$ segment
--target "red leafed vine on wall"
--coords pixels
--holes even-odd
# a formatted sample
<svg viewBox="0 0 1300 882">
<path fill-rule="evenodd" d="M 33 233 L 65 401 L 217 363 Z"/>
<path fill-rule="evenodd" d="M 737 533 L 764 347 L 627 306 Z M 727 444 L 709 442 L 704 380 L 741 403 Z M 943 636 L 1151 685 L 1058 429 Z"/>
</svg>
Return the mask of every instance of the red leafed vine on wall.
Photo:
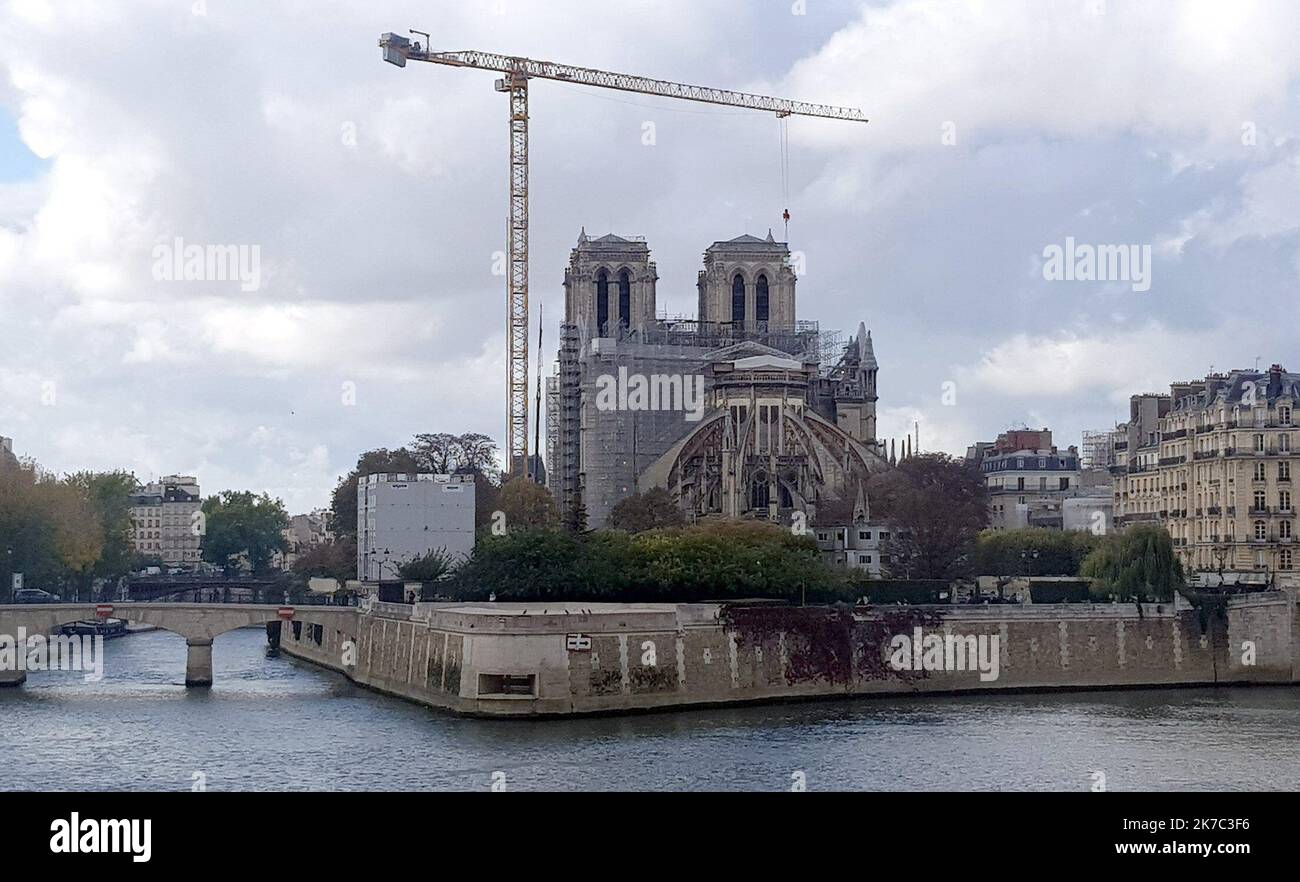
<svg viewBox="0 0 1300 882">
<path fill-rule="evenodd" d="M 791 684 L 822 680 L 850 685 L 855 677 L 862 681 L 889 679 L 909 680 L 928 676 L 926 671 L 896 670 L 889 664 L 889 643 L 898 634 L 911 636 L 916 626 L 927 629 L 942 626 L 942 613 L 931 608 L 899 606 L 891 607 L 810 606 L 797 607 L 769 605 L 751 606 L 729 605 L 723 608 L 720 617 L 725 630 L 734 634 L 738 646 L 759 646 L 784 634 L 786 658 L 786 679 Z"/>
</svg>

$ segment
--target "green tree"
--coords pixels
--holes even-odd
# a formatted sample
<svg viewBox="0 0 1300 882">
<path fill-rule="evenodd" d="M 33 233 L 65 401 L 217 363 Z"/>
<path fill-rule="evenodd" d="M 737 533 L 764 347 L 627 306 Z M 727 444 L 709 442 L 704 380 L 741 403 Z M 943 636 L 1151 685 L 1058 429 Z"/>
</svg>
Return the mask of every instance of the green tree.
<svg viewBox="0 0 1300 882">
<path fill-rule="evenodd" d="M 611 511 L 608 524 L 611 528 L 624 530 L 630 533 L 638 533 L 648 530 L 684 526 L 685 517 L 669 491 L 661 487 L 653 487 L 645 492 L 636 494 L 625 498 L 615 505 Z"/>
<path fill-rule="evenodd" d="M 507 530 L 552 529 L 558 527 L 559 519 L 554 498 L 546 488 L 525 477 L 510 479 L 500 490 L 497 506 L 505 515 Z"/>
<path fill-rule="evenodd" d="M 67 476 L 64 480 L 90 502 L 97 515 L 103 537 L 102 553 L 93 570 L 93 576 L 100 578 L 118 578 L 130 572 L 133 553 L 131 535 L 130 496 L 138 489 L 138 483 L 134 475 L 120 470 L 108 472 L 80 471 Z"/>
<path fill-rule="evenodd" d="M 398 568 L 399 575 L 406 580 L 425 582 L 434 582 L 441 581 L 452 573 L 456 566 L 456 562 L 452 555 L 443 548 L 434 549 L 419 557 L 401 564 Z"/>
<path fill-rule="evenodd" d="M 268 571 L 270 562 L 275 553 L 286 551 L 289 544 L 283 533 L 289 524 L 289 518 L 280 500 L 246 491 L 228 490 L 204 500 L 202 507 L 206 521 L 206 529 L 202 543 L 203 559 L 229 569 L 234 566 L 234 559 L 242 554 L 246 556 L 254 574 L 263 575 Z"/>
<path fill-rule="evenodd" d="M 357 542 L 356 535 L 350 536 L 336 536 L 333 541 L 311 547 L 296 558 L 292 566 L 293 572 L 299 576 L 302 582 L 313 577 L 333 578 L 342 584 L 348 580 L 357 578 Z"/>
<path fill-rule="evenodd" d="M 775 525 L 751 522 L 723 522 L 678 529 L 655 530 L 632 535 L 622 531 L 602 530 L 580 535 L 554 530 L 513 530 L 506 535 L 481 537 L 468 561 L 458 570 L 449 587 L 457 598 L 479 600 L 495 595 L 498 600 L 533 601 L 677 602 L 761 598 L 825 600 L 845 597 L 847 581 L 841 572 L 826 565 L 810 537 L 797 537 Z"/>
<path fill-rule="evenodd" d="M 988 524 L 987 492 L 982 475 L 974 466 L 945 454 L 925 454 L 904 459 L 897 467 L 873 476 L 868 484 L 874 514 L 889 521 L 891 538 L 880 550 L 891 559 L 886 573 L 893 578 L 924 579 L 951 579 L 970 575 L 972 568 L 976 537 Z"/>
<path fill-rule="evenodd" d="M 1093 580 L 1090 593 L 1097 599 L 1104 600 L 1114 596 L 1123 601 L 1172 601 L 1175 592 L 1185 587 L 1184 573 L 1173 547 L 1171 536 L 1163 527 L 1147 524 L 1135 524 L 1121 532 L 1108 535 L 1101 544 L 1085 558 L 1081 567 L 1081 575 Z"/>
<path fill-rule="evenodd" d="M 1038 528 L 986 531 L 978 535 L 974 557 L 974 574 L 1004 576 L 1027 575 L 1078 576 L 1084 558 L 1101 543 L 1102 538 L 1087 531 L 1063 531 Z"/>
</svg>

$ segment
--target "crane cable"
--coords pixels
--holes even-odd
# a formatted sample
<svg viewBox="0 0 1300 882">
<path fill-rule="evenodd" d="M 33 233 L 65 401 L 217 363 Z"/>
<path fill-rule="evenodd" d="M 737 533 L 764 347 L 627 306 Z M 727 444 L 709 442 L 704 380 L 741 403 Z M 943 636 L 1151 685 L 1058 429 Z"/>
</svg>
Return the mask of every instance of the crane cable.
<svg viewBox="0 0 1300 882">
<path fill-rule="evenodd" d="M 789 155 L 788 132 L 788 116 L 779 118 L 779 126 L 782 191 L 784 208 L 782 217 L 785 225 L 785 240 L 789 242 L 788 226 L 790 218 L 789 206 Z"/>
</svg>

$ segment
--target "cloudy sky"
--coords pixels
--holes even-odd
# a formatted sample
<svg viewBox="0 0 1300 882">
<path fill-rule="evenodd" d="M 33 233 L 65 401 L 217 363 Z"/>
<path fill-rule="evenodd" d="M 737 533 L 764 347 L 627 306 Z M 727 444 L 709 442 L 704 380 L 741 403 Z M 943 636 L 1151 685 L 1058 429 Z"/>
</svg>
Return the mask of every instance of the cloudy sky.
<svg viewBox="0 0 1300 882">
<path fill-rule="evenodd" d="M 320 506 L 362 449 L 403 444 L 417 431 L 503 433 L 504 292 L 493 258 L 503 247 L 507 107 L 487 71 L 383 64 L 375 41 L 382 31 L 429 30 L 435 49 L 481 49 L 865 109 L 870 125 L 793 118 L 790 122 L 790 248 L 806 253 L 798 313 L 828 329 L 871 328 L 881 366 L 881 435 L 900 436 L 919 420 L 923 448 L 956 452 L 1013 424 L 1053 427 L 1062 446 L 1125 415 L 1127 396 L 1218 369 L 1280 362 L 1298 371 L 1296 326 L 1300 261 L 1300 7 L 1297 3 L 995 0 L 724 0 L 327 2 L 0 0 L 0 433 L 51 470 L 130 468 L 142 479 L 173 472 L 198 475 L 204 490 L 266 489 L 296 511 Z M 701 251 L 716 239 L 781 230 L 780 123 L 770 115 L 537 81 L 532 90 L 532 298 L 544 306 L 548 353 L 562 309 L 562 272 L 579 230 L 646 236 L 658 264 L 660 309 L 691 314 Z M 1088 244 L 1150 246 L 1152 282 L 1045 280 L 1044 250 L 1069 238 Z M 261 284 L 155 279 L 156 247 L 182 242 L 259 247 Z"/>
</svg>

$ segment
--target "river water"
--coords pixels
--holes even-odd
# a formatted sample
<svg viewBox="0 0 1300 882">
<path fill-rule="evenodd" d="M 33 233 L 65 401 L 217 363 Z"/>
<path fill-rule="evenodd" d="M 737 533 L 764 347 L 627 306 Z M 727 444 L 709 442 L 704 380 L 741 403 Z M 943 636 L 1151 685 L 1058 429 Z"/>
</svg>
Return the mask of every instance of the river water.
<svg viewBox="0 0 1300 882">
<path fill-rule="evenodd" d="M 801 781 L 810 790 L 1089 790 L 1102 781 L 1108 790 L 1300 789 L 1300 688 L 1237 688 L 827 701 L 539 722 L 466 720 L 367 691 L 337 675 L 288 658 L 266 659 L 264 631 L 247 629 L 220 636 L 214 646 L 215 685 L 208 691 L 183 687 L 186 647 L 181 637 L 164 631 L 136 634 L 106 643 L 105 678 L 94 683 L 73 672 L 32 672 L 22 689 L 0 689 L 0 789 L 189 790 L 199 781 L 210 790 L 488 790 L 495 780 L 512 790 L 784 790 Z"/>
</svg>

